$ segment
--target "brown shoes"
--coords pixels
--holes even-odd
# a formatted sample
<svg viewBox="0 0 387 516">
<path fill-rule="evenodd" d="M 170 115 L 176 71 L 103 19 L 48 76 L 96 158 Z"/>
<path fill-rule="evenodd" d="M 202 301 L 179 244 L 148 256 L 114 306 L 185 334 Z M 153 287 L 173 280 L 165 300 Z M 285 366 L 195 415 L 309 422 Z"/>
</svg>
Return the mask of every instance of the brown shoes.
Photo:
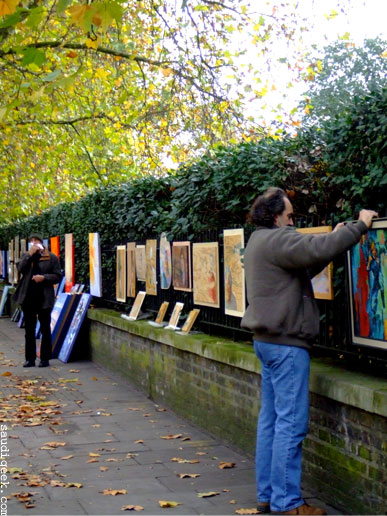
<svg viewBox="0 0 387 516">
<path fill-rule="evenodd" d="M 309 515 L 316 516 L 320 515 L 324 515 L 327 513 L 322 509 L 320 508 L 315 506 L 311 506 L 305 503 L 304 504 L 294 509 L 288 511 L 280 512 L 274 512 L 271 514 L 284 515 L 305 515 L 305 516 Z"/>
<path fill-rule="evenodd" d="M 258 514 L 269 514 L 270 512 L 270 503 L 268 502 L 258 502 L 257 505 Z"/>
</svg>

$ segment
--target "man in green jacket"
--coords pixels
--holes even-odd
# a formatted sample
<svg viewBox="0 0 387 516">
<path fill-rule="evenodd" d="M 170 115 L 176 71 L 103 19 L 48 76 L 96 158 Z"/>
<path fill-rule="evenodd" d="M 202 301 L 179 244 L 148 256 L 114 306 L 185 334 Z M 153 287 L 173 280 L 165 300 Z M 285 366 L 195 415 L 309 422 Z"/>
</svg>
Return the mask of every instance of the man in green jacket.
<svg viewBox="0 0 387 516">
<path fill-rule="evenodd" d="M 48 367 L 51 356 L 51 312 L 55 301 L 54 284 L 59 283 L 62 278 L 62 274 L 58 258 L 44 246 L 42 237 L 38 234 L 34 234 L 29 237 L 30 246 L 28 252 L 23 255 L 17 265 L 18 271 L 23 274 L 13 297 L 14 301 L 21 305 L 24 314 L 25 330 L 25 360 L 24 367 L 35 367 L 36 353 L 36 343 L 35 336 L 37 316 L 40 322 L 40 330 L 42 335 L 41 342 L 39 367 Z"/>
<path fill-rule="evenodd" d="M 311 278 L 320 271 L 336 256 L 351 248 L 371 226 L 373 217 L 377 217 L 377 213 L 370 210 L 361 210 L 358 222 L 338 225 L 333 232 L 323 235 L 303 234 L 295 231 L 292 204 L 284 191 L 278 188 L 271 188 L 255 200 L 250 213 L 250 222 L 258 227 L 250 237 L 244 256 L 244 264 L 246 276 L 248 307 L 240 325 L 254 332 L 254 349 L 261 362 L 261 408 L 258 420 L 256 464 L 258 509 L 261 513 L 319 515 L 325 514 L 324 510 L 306 504 L 301 495 L 301 463 L 302 443 L 308 430 L 309 407 L 309 351 L 319 332 L 319 311 L 313 295 Z"/>
</svg>

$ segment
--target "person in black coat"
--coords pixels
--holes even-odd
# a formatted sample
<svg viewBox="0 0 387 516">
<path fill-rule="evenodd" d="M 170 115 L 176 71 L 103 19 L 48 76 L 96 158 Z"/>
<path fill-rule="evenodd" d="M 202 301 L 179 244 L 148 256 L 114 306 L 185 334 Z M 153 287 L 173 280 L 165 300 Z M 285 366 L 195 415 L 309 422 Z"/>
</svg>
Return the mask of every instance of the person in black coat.
<svg viewBox="0 0 387 516">
<path fill-rule="evenodd" d="M 44 246 L 42 237 L 38 234 L 34 234 L 29 237 L 30 246 L 28 252 L 23 255 L 17 265 L 17 269 L 22 275 L 13 297 L 14 301 L 20 305 L 23 311 L 25 324 L 25 360 L 24 367 L 35 367 L 36 353 L 36 342 L 35 338 L 37 317 L 40 322 L 41 339 L 40 360 L 39 367 L 48 367 L 51 356 L 51 313 L 55 300 L 54 284 L 58 284 L 63 276 L 58 258 Z"/>
</svg>

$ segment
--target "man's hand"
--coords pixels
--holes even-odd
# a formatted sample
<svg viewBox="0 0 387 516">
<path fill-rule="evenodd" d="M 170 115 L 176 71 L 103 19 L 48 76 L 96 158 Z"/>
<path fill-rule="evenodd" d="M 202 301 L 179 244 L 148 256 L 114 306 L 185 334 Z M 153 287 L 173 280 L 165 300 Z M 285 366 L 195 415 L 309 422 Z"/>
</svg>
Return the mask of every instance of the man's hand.
<svg viewBox="0 0 387 516">
<path fill-rule="evenodd" d="M 343 223 L 338 223 L 335 227 L 333 231 L 334 232 L 338 231 L 340 228 L 344 227 L 345 224 Z"/>
<path fill-rule="evenodd" d="M 32 280 L 36 282 L 37 283 L 43 282 L 45 278 L 43 275 L 34 275 L 33 277 L 32 275 Z"/>
<path fill-rule="evenodd" d="M 372 224 L 372 219 L 378 217 L 378 213 L 372 210 L 371 210 L 364 209 L 359 212 L 359 216 L 358 220 L 362 221 L 366 224 L 368 228 L 370 228 Z"/>
<path fill-rule="evenodd" d="M 29 252 L 29 253 L 32 257 L 36 252 L 40 252 L 42 250 L 36 245 L 31 245 L 31 246 L 28 252 Z"/>
</svg>

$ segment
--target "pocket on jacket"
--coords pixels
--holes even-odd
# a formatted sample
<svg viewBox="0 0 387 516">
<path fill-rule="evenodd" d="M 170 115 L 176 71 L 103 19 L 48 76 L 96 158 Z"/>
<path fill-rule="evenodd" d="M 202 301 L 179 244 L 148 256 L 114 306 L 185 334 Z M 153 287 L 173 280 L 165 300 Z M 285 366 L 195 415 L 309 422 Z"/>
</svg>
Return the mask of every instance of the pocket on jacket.
<svg viewBox="0 0 387 516">
<path fill-rule="evenodd" d="M 303 319 L 300 332 L 300 337 L 308 340 L 313 339 L 318 336 L 320 328 L 320 317 L 319 310 L 315 301 L 313 297 L 303 296 Z"/>
</svg>

